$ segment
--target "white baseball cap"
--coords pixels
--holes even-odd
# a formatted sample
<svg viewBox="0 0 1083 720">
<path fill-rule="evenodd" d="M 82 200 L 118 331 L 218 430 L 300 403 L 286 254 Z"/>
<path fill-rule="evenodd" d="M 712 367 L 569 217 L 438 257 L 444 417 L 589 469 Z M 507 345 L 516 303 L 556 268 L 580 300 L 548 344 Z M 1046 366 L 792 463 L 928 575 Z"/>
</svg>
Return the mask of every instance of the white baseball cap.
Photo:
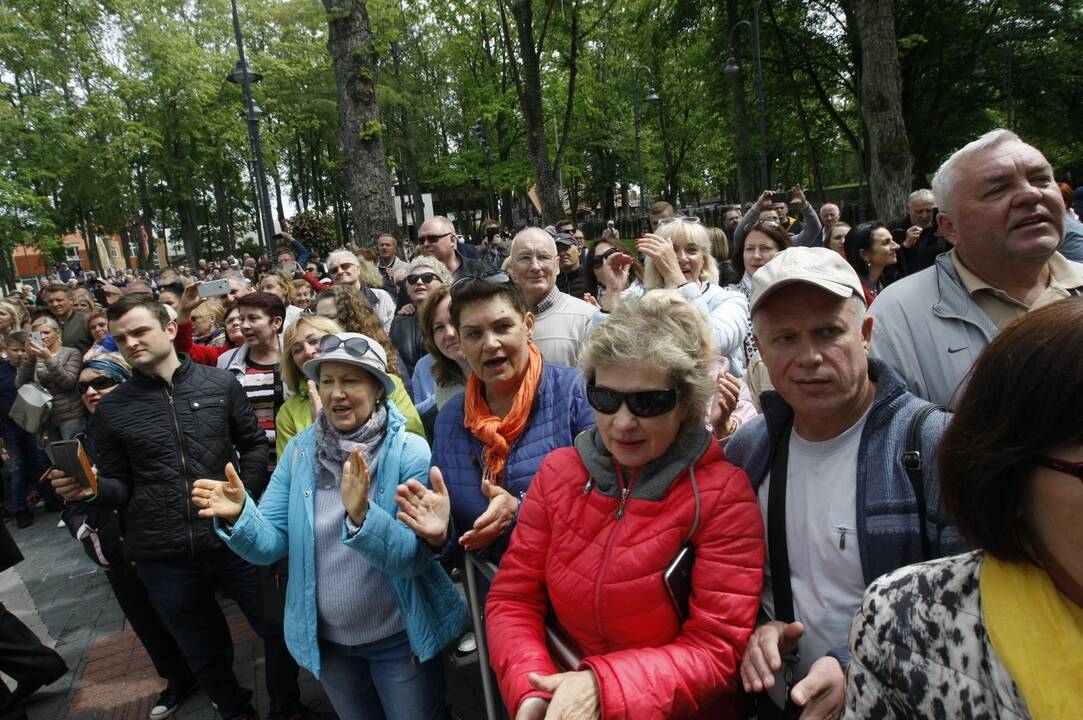
<svg viewBox="0 0 1083 720">
<path fill-rule="evenodd" d="M 837 252 L 828 248 L 792 247 L 780 252 L 752 275 L 752 283 L 750 315 L 754 313 L 770 295 L 781 288 L 798 283 L 810 284 L 832 293 L 841 298 L 847 298 L 855 294 L 864 302 L 865 298 L 863 287 L 855 269 Z"/>
</svg>

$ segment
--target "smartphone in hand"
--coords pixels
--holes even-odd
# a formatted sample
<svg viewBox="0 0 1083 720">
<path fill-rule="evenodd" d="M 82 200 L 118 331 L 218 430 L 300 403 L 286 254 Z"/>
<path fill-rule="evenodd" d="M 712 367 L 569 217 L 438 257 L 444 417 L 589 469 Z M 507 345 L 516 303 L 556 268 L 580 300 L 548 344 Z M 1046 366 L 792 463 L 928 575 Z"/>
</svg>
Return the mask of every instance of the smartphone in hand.
<svg viewBox="0 0 1083 720">
<path fill-rule="evenodd" d="M 208 298 L 228 295 L 230 289 L 228 279 L 219 279 L 221 280 L 206 281 L 200 284 L 196 290 L 200 298 Z"/>
</svg>

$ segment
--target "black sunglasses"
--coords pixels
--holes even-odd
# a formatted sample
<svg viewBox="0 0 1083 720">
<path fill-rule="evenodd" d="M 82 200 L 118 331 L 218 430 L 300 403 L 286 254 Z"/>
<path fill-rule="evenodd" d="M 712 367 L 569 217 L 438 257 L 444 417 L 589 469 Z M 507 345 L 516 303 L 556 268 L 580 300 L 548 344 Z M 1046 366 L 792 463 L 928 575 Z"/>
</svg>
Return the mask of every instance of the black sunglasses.
<svg viewBox="0 0 1083 720">
<path fill-rule="evenodd" d="M 512 278 L 506 272 L 500 271 L 495 271 L 480 275 L 472 275 L 461 277 L 452 284 L 450 289 L 452 294 L 468 285 L 478 282 L 488 284 L 507 284 L 512 282 Z"/>
<path fill-rule="evenodd" d="M 430 244 L 434 244 L 454 233 L 452 232 L 448 232 L 439 235 L 421 236 L 418 237 L 418 243 L 422 245 Z"/>
<path fill-rule="evenodd" d="M 319 348 L 321 355 L 337 350 L 341 347 L 350 355 L 357 358 L 365 358 L 370 349 L 370 344 L 365 338 L 353 338 L 343 339 L 333 335 L 326 335 L 320 341 Z"/>
<path fill-rule="evenodd" d="M 436 273 L 428 272 L 418 274 L 411 274 L 406 276 L 405 280 L 410 285 L 416 284 L 419 280 L 426 284 L 428 284 L 439 277 Z"/>
<path fill-rule="evenodd" d="M 1039 455 L 1035 459 L 1035 463 L 1040 466 L 1073 476 L 1083 481 L 1083 463 L 1075 463 L 1057 458 Z"/>
<path fill-rule="evenodd" d="M 593 268 L 601 267 L 609 257 L 622 252 L 621 248 L 612 247 L 600 255 L 593 256 L 591 262 Z"/>
<path fill-rule="evenodd" d="M 617 413 L 622 404 L 626 404 L 630 412 L 637 417 L 644 418 L 660 416 L 673 410 L 677 406 L 678 396 L 676 389 L 654 390 L 625 393 L 588 383 L 586 390 L 587 402 L 598 412 L 608 415 Z"/>
<path fill-rule="evenodd" d="M 88 381 L 79 381 L 76 386 L 79 394 L 82 395 L 92 388 L 99 393 L 104 390 L 108 389 L 120 384 L 118 380 L 108 376 L 100 376 Z"/>
</svg>

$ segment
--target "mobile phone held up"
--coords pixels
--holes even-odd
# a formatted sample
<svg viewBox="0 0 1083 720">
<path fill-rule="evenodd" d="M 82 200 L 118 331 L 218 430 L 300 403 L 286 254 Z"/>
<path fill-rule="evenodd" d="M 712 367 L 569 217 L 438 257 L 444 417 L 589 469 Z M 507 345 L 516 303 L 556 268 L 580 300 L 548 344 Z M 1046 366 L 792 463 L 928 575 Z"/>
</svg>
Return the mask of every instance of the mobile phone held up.
<svg viewBox="0 0 1083 720">
<path fill-rule="evenodd" d="M 219 279 L 221 280 L 206 281 L 200 284 L 196 290 L 200 298 L 208 298 L 228 295 L 230 288 L 228 279 Z"/>
<path fill-rule="evenodd" d="M 36 331 L 30 332 L 30 337 L 33 342 L 39 345 L 43 345 L 44 343 L 41 333 Z"/>
</svg>

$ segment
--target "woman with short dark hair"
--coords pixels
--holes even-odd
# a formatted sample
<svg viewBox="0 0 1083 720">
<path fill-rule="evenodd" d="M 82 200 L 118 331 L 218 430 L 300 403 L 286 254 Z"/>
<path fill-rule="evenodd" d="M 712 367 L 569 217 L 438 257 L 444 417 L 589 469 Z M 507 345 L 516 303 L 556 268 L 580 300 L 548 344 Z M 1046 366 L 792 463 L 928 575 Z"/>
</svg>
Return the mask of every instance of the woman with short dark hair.
<svg viewBox="0 0 1083 720">
<path fill-rule="evenodd" d="M 977 549 L 972 552 L 904 568 L 878 579 L 869 587 L 850 636 L 851 658 L 846 689 L 847 718 L 984 717 L 1077 718 L 1083 678 L 1083 429 L 1083 301 L 1072 297 L 1033 311 L 1003 330 L 982 353 L 939 449 L 941 499 L 963 537 Z"/>
</svg>

